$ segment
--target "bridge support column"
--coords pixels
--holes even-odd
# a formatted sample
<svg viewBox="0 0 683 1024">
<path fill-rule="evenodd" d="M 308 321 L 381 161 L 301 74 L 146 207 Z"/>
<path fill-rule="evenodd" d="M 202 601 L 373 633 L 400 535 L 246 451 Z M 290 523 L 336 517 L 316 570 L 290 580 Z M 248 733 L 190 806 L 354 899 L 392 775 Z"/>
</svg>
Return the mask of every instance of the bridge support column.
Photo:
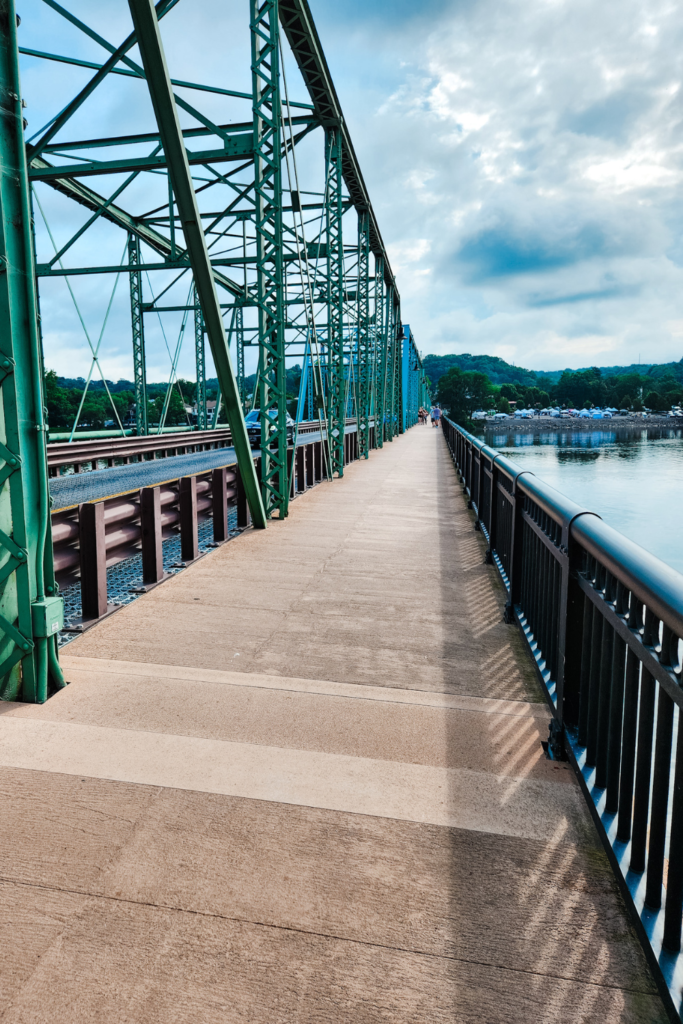
<svg viewBox="0 0 683 1024">
<path fill-rule="evenodd" d="M 264 504 L 269 518 L 276 510 L 280 519 L 287 515 L 290 495 L 287 451 L 284 284 L 282 229 L 281 118 L 279 74 L 279 29 L 277 0 L 250 0 L 254 142 L 254 172 L 255 224 L 257 255 L 257 285 L 261 438 L 261 482 Z"/>
<path fill-rule="evenodd" d="M 369 285 L 369 259 L 370 255 L 369 224 L 369 213 L 363 210 L 358 216 L 358 272 L 357 295 L 357 396 L 358 405 L 356 415 L 357 425 L 358 457 L 368 459 L 370 445 L 369 428 L 371 397 L 371 361 L 370 338 Z"/>
<path fill-rule="evenodd" d="M 197 418 L 197 426 L 199 430 L 206 430 L 208 426 L 207 418 L 206 395 L 205 343 L 205 330 L 201 307 L 195 287 L 193 291 L 194 301 L 195 353 L 197 389 L 196 394 Z"/>
<path fill-rule="evenodd" d="M 344 430 L 346 414 L 346 382 L 344 378 L 344 260 L 342 230 L 343 205 L 342 200 L 342 152 L 341 131 L 337 129 L 328 129 L 325 138 L 327 193 L 325 198 L 326 210 L 326 230 L 328 329 L 328 442 L 330 457 L 330 472 L 343 476 L 344 466 Z"/>
<path fill-rule="evenodd" d="M 138 236 L 129 233 L 128 240 L 128 255 L 129 265 L 137 268 L 129 273 L 134 371 L 134 386 L 136 413 L 136 432 L 138 436 L 148 435 L 148 412 L 146 382 L 146 362 L 144 328 L 144 317 L 142 307 L 142 281 L 140 243 Z"/>
</svg>

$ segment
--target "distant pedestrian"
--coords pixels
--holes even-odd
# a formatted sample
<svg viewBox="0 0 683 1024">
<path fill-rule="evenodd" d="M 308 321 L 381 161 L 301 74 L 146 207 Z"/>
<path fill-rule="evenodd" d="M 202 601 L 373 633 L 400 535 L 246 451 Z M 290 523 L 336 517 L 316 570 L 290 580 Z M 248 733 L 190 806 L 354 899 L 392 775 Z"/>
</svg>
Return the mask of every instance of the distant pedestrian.
<svg viewBox="0 0 683 1024">
<path fill-rule="evenodd" d="M 435 405 L 431 411 L 431 420 L 433 427 L 438 428 L 441 415 L 441 411 L 438 405 Z"/>
</svg>

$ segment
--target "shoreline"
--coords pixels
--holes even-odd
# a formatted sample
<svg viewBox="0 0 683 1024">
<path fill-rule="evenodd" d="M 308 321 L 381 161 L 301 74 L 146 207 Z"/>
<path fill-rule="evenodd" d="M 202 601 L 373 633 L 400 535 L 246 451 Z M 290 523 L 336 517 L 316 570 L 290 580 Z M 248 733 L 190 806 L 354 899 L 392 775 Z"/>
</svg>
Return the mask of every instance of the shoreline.
<svg viewBox="0 0 683 1024">
<path fill-rule="evenodd" d="M 683 417 L 670 418 L 652 415 L 646 419 L 636 416 L 594 420 L 573 418 L 559 418 L 543 417 L 532 420 L 517 420 L 513 418 L 504 421 L 480 423 L 476 425 L 476 432 L 485 434 L 516 433 L 567 433 L 590 432 L 612 432 L 622 430 L 679 429 L 683 428 Z"/>
</svg>

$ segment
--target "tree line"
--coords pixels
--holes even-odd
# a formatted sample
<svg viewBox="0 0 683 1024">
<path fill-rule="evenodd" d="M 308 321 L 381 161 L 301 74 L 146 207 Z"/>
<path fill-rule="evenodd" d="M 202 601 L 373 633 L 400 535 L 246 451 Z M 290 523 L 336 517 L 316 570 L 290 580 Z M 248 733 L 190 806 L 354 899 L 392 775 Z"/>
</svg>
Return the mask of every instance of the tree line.
<svg viewBox="0 0 683 1024">
<path fill-rule="evenodd" d="M 549 407 L 576 408 L 609 407 L 631 411 L 649 410 L 663 412 L 683 402 L 683 382 L 670 372 L 657 376 L 632 372 L 620 375 L 604 375 L 600 368 L 595 367 L 580 371 L 564 371 L 556 382 L 543 387 L 511 382 L 494 384 L 486 373 L 474 370 L 470 371 L 455 366 L 439 377 L 436 387 L 436 399 L 458 423 L 470 422 L 474 410 L 494 410 L 509 414 L 514 407 L 540 409 Z"/>
<path fill-rule="evenodd" d="M 136 420 L 136 406 L 133 382 L 123 380 L 116 382 L 91 381 L 86 392 L 86 381 L 82 378 L 62 378 L 53 370 L 48 370 L 44 377 L 44 390 L 49 429 L 53 432 L 70 431 L 78 414 L 78 430 L 101 430 L 108 426 L 118 427 L 119 421 L 125 427 L 134 427 Z M 179 379 L 174 382 L 169 398 L 164 425 L 181 427 L 192 425 L 193 419 L 187 408 L 195 405 L 197 394 L 197 383 L 186 379 Z M 147 383 L 148 405 L 148 423 L 152 426 L 160 424 L 168 387 L 168 383 Z M 288 367 L 286 385 L 289 413 L 295 412 L 301 376 L 301 366 Z M 215 401 L 218 395 L 218 382 L 216 378 L 207 380 L 206 393 L 207 401 Z M 256 383 L 256 374 L 245 377 L 246 395 L 252 394 Z"/>
</svg>

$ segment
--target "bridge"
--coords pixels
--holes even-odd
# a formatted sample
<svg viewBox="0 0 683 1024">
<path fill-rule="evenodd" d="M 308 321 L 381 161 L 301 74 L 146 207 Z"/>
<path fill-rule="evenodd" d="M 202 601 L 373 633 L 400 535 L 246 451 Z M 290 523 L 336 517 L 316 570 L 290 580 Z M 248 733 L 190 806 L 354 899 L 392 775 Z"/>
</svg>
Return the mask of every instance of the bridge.
<svg viewBox="0 0 683 1024">
<path fill-rule="evenodd" d="M 172 78 L 164 51 L 165 20 L 190 16 L 176 0 L 129 0 L 132 31 L 118 47 L 53 0 L 45 7 L 110 54 L 99 63 L 23 42 L 12 0 L 0 12 L 0 323 L 2 434 L 0 441 L 0 773 L 3 789 L 0 1021 L 32 1021 L 600 1021 L 680 1021 L 683 900 L 683 747 L 680 722 L 683 577 L 446 417 L 438 431 L 416 421 L 429 396 L 416 339 L 402 317 L 398 289 L 307 0 L 251 0 L 248 26 L 252 92 Z M 39 295 L 48 278 L 128 276 L 136 399 L 134 430 L 72 430 L 55 441 L 45 417 Z M 158 424 L 149 422 L 145 317 L 171 312 L 192 323 L 197 370 L 197 428 L 168 432 L 164 422 L 176 364 Z M 96 105 L 120 77 L 149 99 L 151 123 L 146 134 L 76 141 L 66 133 L 85 104 Z M 31 141 L 25 139 L 19 66 L 24 60 L 78 68 L 80 90 Z M 80 210 L 70 241 L 44 259 L 50 189 Z M 103 226 L 125 247 L 122 262 L 109 262 L 103 241 L 100 264 L 63 260 L 84 235 Z M 321 142 L 323 181 L 304 189 L 304 144 Z M 302 371 L 294 425 L 287 423 L 286 371 L 297 358 Z M 210 423 L 206 398 L 207 337 L 221 392 Z M 141 214 L 132 185 L 143 175 L 159 193 Z M 114 192 L 103 196 L 84 179 L 117 174 Z M 211 96 L 245 112 L 219 124 Z M 257 383 L 247 396 L 246 367 L 252 346 L 258 358 Z M 260 409 L 256 445 L 244 417 Z"/>
</svg>

